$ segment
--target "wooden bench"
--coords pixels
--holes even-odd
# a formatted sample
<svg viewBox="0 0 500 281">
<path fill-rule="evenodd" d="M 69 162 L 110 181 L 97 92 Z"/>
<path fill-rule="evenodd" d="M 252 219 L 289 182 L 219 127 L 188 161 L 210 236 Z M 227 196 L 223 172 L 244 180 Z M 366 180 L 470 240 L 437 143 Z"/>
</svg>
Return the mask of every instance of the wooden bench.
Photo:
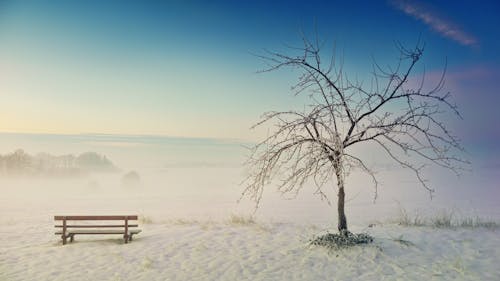
<svg viewBox="0 0 500 281">
<path fill-rule="evenodd" d="M 112 215 L 114 216 L 54 216 L 54 221 L 62 221 L 61 225 L 56 225 L 53 227 L 61 229 L 55 232 L 56 235 L 61 235 L 63 245 L 67 243 L 67 238 L 70 238 L 70 242 L 73 242 L 75 235 L 94 235 L 117 234 L 123 235 L 124 243 L 127 243 L 132 240 L 133 235 L 141 232 L 141 230 L 137 228 L 139 224 L 129 224 L 129 221 L 138 221 L 138 215 L 124 216 Z M 124 224 L 98 224 L 97 221 L 120 221 Z"/>
</svg>

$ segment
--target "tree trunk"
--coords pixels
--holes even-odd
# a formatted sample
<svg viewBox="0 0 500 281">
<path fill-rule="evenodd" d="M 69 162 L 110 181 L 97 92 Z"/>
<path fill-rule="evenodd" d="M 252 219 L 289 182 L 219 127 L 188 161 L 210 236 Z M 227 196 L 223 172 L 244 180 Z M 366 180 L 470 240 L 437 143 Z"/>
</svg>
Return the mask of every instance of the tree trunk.
<svg viewBox="0 0 500 281">
<path fill-rule="evenodd" d="M 344 201 L 345 195 L 344 188 L 343 186 L 339 186 L 338 197 L 338 228 L 339 232 L 343 233 L 343 232 L 347 231 L 347 222 L 344 210 Z"/>
<path fill-rule="evenodd" d="M 337 174 L 338 195 L 337 209 L 338 211 L 338 229 L 340 233 L 345 233 L 347 230 L 347 222 L 344 210 L 345 196 L 344 187 L 344 183 L 343 178 L 340 171 L 337 168 L 336 176 Z"/>
</svg>

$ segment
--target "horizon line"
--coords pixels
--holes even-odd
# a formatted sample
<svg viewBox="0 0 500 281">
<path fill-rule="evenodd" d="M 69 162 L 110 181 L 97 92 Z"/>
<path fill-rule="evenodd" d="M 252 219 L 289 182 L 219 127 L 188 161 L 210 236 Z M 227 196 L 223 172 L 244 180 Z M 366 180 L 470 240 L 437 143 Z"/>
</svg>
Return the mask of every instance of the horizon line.
<svg viewBox="0 0 500 281">
<path fill-rule="evenodd" d="M 253 142 L 250 140 L 234 138 L 214 137 L 188 136 L 179 136 L 159 134 L 141 134 L 119 133 L 99 133 L 93 132 L 71 133 L 61 133 L 39 132 L 20 132 L 4 131 L 0 131 L 0 134 L 7 135 L 16 135 L 23 136 L 21 135 L 42 136 L 50 136 L 73 137 L 107 137 L 130 138 L 153 138 L 185 140 L 203 140 L 223 142 L 242 143 L 246 143 Z"/>
</svg>

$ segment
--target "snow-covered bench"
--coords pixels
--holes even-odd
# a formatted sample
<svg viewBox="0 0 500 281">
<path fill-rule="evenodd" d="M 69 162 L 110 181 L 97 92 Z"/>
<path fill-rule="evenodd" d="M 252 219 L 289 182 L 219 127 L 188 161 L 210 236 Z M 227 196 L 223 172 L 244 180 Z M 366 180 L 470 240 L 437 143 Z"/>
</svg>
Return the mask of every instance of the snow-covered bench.
<svg viewBox="0 0 500 281">
<path fill-rule="evenodd" d="M 137 221 L 138 215 L 124 216 L 112 215 L 114 216 L 54 216 L 54 221 L 62 221 L 62 224 L 53 226 L 62 229 L 55 232 L 56 235 L 61 235 L 63 245 L 67 243 L 67 238 L 70 238 L 70 242 L 73 242 L 75 235 L 93 235 L 116 234 L 123 235 L 124 243 L 127 243 L 132 240 L 133 235 L 141 232 L 141 230 L 137 228 L 139 224 L 129 224 L 129 221 Z M 120 221 L 124 224 L 109 224 L 97 223 L 101 221 Z M 68 223 L 69 220 L 72 223 Z"/>
</svg>

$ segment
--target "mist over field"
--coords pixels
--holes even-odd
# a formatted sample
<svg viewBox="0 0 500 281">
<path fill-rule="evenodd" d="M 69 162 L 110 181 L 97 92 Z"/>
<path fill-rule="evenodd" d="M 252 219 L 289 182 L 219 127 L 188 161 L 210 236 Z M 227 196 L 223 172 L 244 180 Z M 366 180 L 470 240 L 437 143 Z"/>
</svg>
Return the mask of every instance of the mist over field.
<svg viewBox="0 0 500 281">
<path fill-rule="evenodd" d="M 314 194 L 315 188 L 311 182 L 294 198 L 281 196 L 272 185 L 268 188 L 259 208 L 255 211 L 253 202 L 245 197 L 240 199 L 243 188 L 240 184 L 247 174 L 244 163 L 248 154 L 247 143 L 230 140 L 176 138 L 152 136 L 84 135 L 2 134 L 0 145 L 4 156 L 19 149 L 30 155 L 38 155 L 43 152 L 56 158 L 62 155 L 79 155 L 90 151 L 108 160 L 114 168 L 62 176 L 58 174 L 16 175 L 1 175 L 0 180 L 2 211 L 4 216 L 12 212 L 40 212 L 49 217 L 56 214 L 81 213 L 91 214 L 110 213 L 136 213 L 158 221 L 183 218 L 220 220 L 235 214 L 254 215 L 261 220 L 328 224 L 335 225 L 335 191 L 333 183 L 329 194 L 330 204 Z M 409 172 L 402 170 L 388 162 L 377 164 L 381 181 L 378 191 L 378 197 L 374 203 L 374 191 L 370 178 L 354 170 L 347 179 L 347 211 L 352 225 L 363 225 L 378 221 L 390 220 L 398 216 L 400 208 L 423 214 L 428 214 L 450 210 L 461 216 L 477 216 L 494 219 L 500 218 L 500 210 L 495 198 L 483 195 L 496 192 L 496 182 L 489 182 L 495 171 L 482 170 L 464 174 L 459 180 L 451 174 L 447 175 L 440 171 L 430 176 L 436 191 L 431 201 L 429 193 L 420 186 Z"/>
<path fill-rule="evenodd" d="M 0 280 L 82 280 L 82 276 L 95 280 L 128 280 L 221 280 L 325 280 L 331 277 L 342 280 L 378 280 L 382 276 L 398 276 L 407 280 L 431 279 L 437 276 L 443 280 L 496 280 L 498 276 L 498 235 L 495 229 L 480 228 L 439 229 L 428 227 L 397 226 L 401 219 L 400 208 L 405 208 L 409 217 L 434 216 L 442 211 L 451 212 L 458 220 L 479 217 L 488 221 L 498 221 L 500 214 L 497 198 L 489 195 L 495 192 L 496 185 L 486 180 L 495 177 L 484 170 L 482 175 L 450 180 L 437 173 L 434 179 L 436 191 L 434 199 L 406 173 L 387 163 L 382 166 L 378 200 L 373 204 L 373 189 L 369 178 L 354 171 L 348 178 L 346 208 L 351 230 L 370 233 L 376 239 L 373 246 L 357 247 L 332 254 L 324 249 L 310 247 L 309 240 L 336 227 L 335 187 L 330 190 L 331 206 L 314 194 L 314 187 L 309 183 L 295 199 L 283 198 L 270 184 L 256 213 L 252 202 L 246 197 L 238 203 L 243 187 L 239 184 L 247 173 L 243 163 L 247 154 L 244 143 L 226 140 L 133 136 L 0 134 L 1 155 L 8 155 L 21 148 L 30 156 L 44 152 L 58 159 L 62 155 L 81 155 L 90 152 L 108 160 L 116 168 L 71 175 L 1 175 L 0 180 L 0 222 L 3 226 L 0 239 Z M 74 241 L 63 246 L 60 235 L 54 235 L 54 215 L 114 215 L 139 215 L 138 227 L 142 230 L 130 244 L 124 244 L 121 235 L 79 235 Z"/>
</svg>

